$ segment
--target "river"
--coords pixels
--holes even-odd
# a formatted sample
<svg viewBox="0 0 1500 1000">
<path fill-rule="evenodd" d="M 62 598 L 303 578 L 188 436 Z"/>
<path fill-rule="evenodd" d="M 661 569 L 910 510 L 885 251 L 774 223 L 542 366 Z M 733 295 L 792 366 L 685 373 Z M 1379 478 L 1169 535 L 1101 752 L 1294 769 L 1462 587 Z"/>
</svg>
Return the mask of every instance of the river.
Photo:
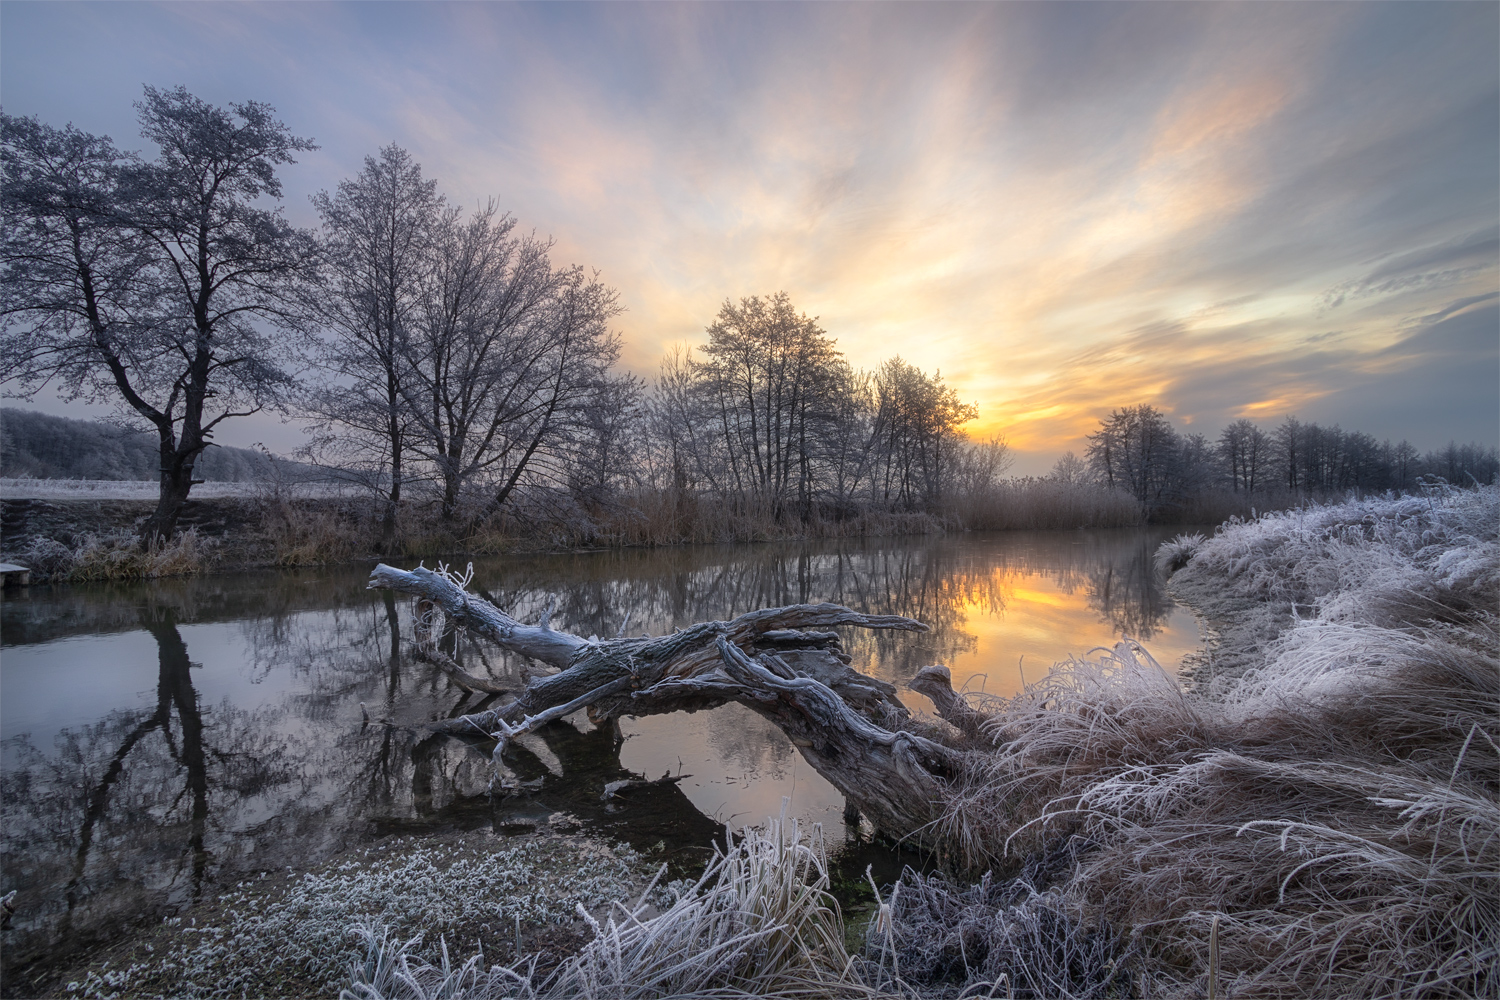
<svg viewBox="0 0 1500 1000">
<path fill-rule="evenodd" d="M 872 862 L 891 878 L 914 857 L 871 840 L 868 828 L 845 826 L 842 796 L 808 766 L 778 730 L 740 706 L 638 719 L 600 730 L 577 718 L 522 739 L 506 759 L 516 794 L 491 795 L 491 764 L 483 751 L 422 731 L 420 723 L 477 709 L 439 670 L 402 655 L 411 634 L 411 601 L 364 589 L 368 565 L 303 571 L 246 573 L 130 584 L 42 587 L 7 591 L 0 612 L 0 759 L 3 769 L 2 893 L 19 890 L 7 965 L 41 954 L 61 940 L 86 943 L 145 915 L 181 911 L 246 872 L 306 868 L 377 837 L 485 828 L 509 835 L 560 822 L 682 858 L 698 856 L 724 832 L 782 811 L 822 825 L 838 848 L 838 867 L 854 876 Z M 1005 695 L 1044 675 L 1053 662 L 1127 636 L 1140 640 L 1168 670 L 1202 643 L 1195 618 L 1172 602 L 1150 560 L 1158 543 L 1181 528 L 1124 531 L 1008 533 L 618 551 L 476 560 L 472 585 L 520 620 L 532 620 L 555 601 L 553 625 L 585 636 L 668 632 L 677 627 L 787 603 L 833 601 L 866 613 L 910 615 L 932 627 L 925 634 L 849 632 L 845 641 L 856 667 L 900 686 L 925 664 L 948 664 L 956 687 Z M 456 653 L 468 672 L 504 680 L 522 666 L 498 649 L 463 642 Z M 671 772 L 683 780 L 603 800 L 605 782 Z M 909 707 L 931 711 L 924 697 L 902 691 Z"/>
</svg>

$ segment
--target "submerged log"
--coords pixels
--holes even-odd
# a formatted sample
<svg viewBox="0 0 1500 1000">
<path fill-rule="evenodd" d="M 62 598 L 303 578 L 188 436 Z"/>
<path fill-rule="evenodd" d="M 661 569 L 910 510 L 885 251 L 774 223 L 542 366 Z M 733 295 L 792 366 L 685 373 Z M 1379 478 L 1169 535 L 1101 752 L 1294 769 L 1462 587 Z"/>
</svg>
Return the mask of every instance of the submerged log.
<svg viewBox="0 0 1500 1000">
<path fill-rule="evenodd" d="M 616 718 L 705 709 L 736 701 L 775 723 L 792 741 L 804 758 L 881 831 L 896 838 L 917 837 L 940 816 L 960 751 L 912 731 L 910 715 L 892 685 L 854 670 L 832 625 L 926 632 L 927 626 L 906 617 L 862 614 L 835 604 L 799 605 L 758 610 L 727 621 L 702 622 L 667 635 L 590 639 L 551 629 L 546 621 L 528 626 L 462 588 L 463 581 L 440 569 L 404 571 L 382 564 L 372 572 L 368 586 L 410 594 L 442 611 L 452 625 L 482 635 L 506 649 L 558 668 L 556 674 L 532 679 L 513 701 L 488 711 L 432 723 L 432 729 L 458 736 L 494 738 L 496 762 L 512 738 L 584 709 L 600 725 Z M 947 684 L 946 671 L 923 672 L 923 688 L 943 715 L 952 712 L 961 731 L 973 724 L 962 712 L 966 706 Z"/>
</svg>

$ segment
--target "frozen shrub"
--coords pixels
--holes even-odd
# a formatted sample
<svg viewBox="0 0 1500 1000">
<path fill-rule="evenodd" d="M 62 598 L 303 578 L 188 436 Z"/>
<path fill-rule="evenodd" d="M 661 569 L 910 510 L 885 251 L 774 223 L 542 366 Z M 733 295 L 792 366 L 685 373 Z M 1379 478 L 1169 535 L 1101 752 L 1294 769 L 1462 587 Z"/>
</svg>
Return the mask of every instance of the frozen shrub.
<svg viewBox="0 0 1500 1000">
<path fill-rule="evenodd" d="M 933 992 L 947 985 L 969 995 L 1003 995 L 1024 1000 L 1134 996 L 1128 964 L 1131 948 L 1101 920 L 1090 925 L 1079 909 L 1056 890 L 1040 892 L 1025 877 L 1002 883 L 987 872 L 978 883 L 964 887 L 940 876 L 924 875 L 907 869 L 889 897 L 889 921 L 871 923 L 866 953 L 881 956 L 889 948 L 891 977 Z"/>
<path fill-rule="evenodd" d="M 35 582 L 66 579 L 74 564 L 73 551 L 67 546 L 50 538 L 38 537 L 33 539 L 20 558 L 23 564 L 30 568 Z"/>
</svg>

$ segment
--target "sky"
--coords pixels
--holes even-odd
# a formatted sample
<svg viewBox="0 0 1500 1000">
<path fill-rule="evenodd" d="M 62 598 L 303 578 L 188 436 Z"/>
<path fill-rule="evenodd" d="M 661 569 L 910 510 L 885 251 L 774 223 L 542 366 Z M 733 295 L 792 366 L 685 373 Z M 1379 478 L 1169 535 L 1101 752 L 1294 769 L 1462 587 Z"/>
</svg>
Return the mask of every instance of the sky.
<svg viewBox="0 0 1500 1000">
<path fill-rule="evenodd" d="M 667 349 L 699 345 L 724 300 L 785 290 L 859 368 L 898 356 L 942 377 L 981 412 L 969 433 L 1008 439 L 1020 473 L 1043 472 L 1117 407 L 1150 402 L 1185 430 L 1210 435 L 1241 416 L 1271 427 L 1288 415 L 1433 448 L 1452 440 L 1497 443 L 1500 425 L 1500 3 L 610 4 L 28 3 L 0 2 L 0 99 L 5 111 L 103 134 L 147 154 L 132 108 L 144 85 L 186 88 L 211 103 L 260 100 L 321 147 L 283 170 L 288 218 L 315 227 L 309 196 L 359 172 L 364 157 L 393 142 L 409 150 L 454 204 L 475 205 L 489 198 L 555 244 L 554 261 L 591 266 L 622 295 L 623 365 L 648 378 Z M 294 450 L 300 431 L 263 414 L 224 424 L 220 442 Z M 79 416 L 42 393 L 31 405 Z"/>
</svg>

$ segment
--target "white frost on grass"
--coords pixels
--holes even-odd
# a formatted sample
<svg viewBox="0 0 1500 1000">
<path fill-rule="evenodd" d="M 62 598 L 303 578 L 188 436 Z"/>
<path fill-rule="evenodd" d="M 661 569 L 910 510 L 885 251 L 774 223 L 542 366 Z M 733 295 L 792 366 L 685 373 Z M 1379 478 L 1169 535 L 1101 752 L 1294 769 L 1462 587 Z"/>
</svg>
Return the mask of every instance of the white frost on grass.
<svg viewBox="0 0 1500 1000">
<path fill-rule="evenodd" d="M 571 922 L 579 905 L 593 910 L 640 888 L 641 859 L 627 848 L 582 838 L 493 841 L 480 834 L 476 845 L 433 844 L 410 838 L 391 840 L 356 853 L 344 861 L 294 879 L 280 892 L 263 892 L 252 879 L 218 897 L 218 916 L 193 923 L 172 917 L 167 944 L 126 968 L 91 970 L 82 981 L 69 984 L 70 995 L 90 998 L 121 997 L 305 996 L 309 987 L 330 996 L 364 955 L 353 925 L 385 926 L 401 940 L 420 939 L 410 945 L 414 959 L 440 962 L 447 945 L 473 950 L 477 936 L 489 947 L 511 947 L 518 917 L 522 927 Z"/>
<path fill-rule="evenodd" d="M 677 892 L 664 913 L 649 915 L 647 891 L 637 903 L 618 902 L 602 922 L 587 916 L 595 938 L 547 978 L 528 965 L 484 967 L 479 955 L 456 968 L 444 952 L 435 962 L 414 957 L 398 935 L 361 928 L 367 954 L 341 998 L 345 1000 L 472 1000 L 592 998 L 599 1000 L 655 1000 L 666 997 L 796 997 L 851 998 L 879 996 L 845 948 L 841 915 L 832 896 L 820 827 L 807 837 L 784 815 L 761 830 L 749 829 L 715 856 L 698 882 Z"/>
<path fill-rule="evenodd" d="M 1358 620 L 1379 624 L 1383 618 L 1405 623 L 1444 615 L 1444 610 L 1495 609 L 1500 601 L 1500 489 L 1489 487 L 1430 497 L 1378 497 L 1268 514 L 1249 522 L 1229 521 L 1209 540 L 1192 540 L 1191 557 L 1185 560 L 1185 575 L 1209 577 L 1227 595 L 1293 607 L 1305 618 L 1316 612 L 1327 620 Z M 1180 560 L 1185 538 L 1163 547 L 1163 553 Z"/>
<path fill-rule="evenodd" d="M 1165 544 L 1158 553 L 1158 564 L 1171 571 L 1173 593 L 1213 621 L 1223 634 L 1205 672 L 1194 671 L 1196 680 L 1207 680 L 1222 688 L 1247 670 L 1257 669 L 1280 656 L 1276 640 L 1300 624 L 1312 621 L 1401 628 L 1467 621 L 1473 614 L 1500 610 L 1500 488 L 1485 487 L 1474 490 L 1447 490 L 1428 497 L 1382 496 L 1268 514 L 1249 522 L 1230 520 L 1212 538 L 1182 537 Z"/>
</svg>

